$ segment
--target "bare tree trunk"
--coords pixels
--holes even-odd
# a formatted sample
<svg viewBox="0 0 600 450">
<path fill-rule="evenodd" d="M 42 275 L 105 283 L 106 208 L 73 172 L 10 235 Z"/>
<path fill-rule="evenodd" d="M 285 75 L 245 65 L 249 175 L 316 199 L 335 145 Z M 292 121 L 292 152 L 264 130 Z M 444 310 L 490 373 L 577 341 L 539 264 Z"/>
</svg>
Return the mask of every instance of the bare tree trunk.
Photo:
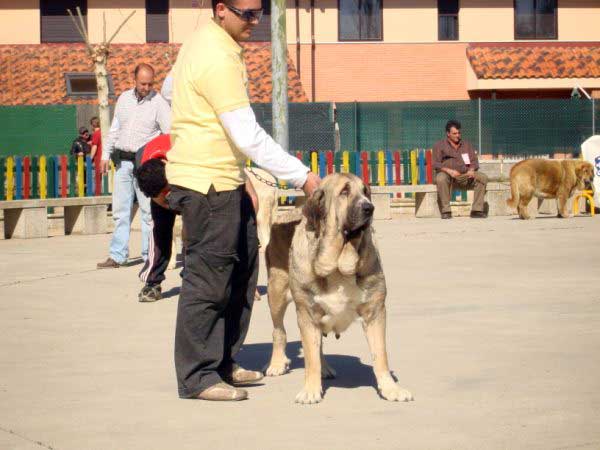
<svg viewBox="0 0 600 450">
<path fill-rule="evenodd" d="M 108 58 L 110 50 L 110 44 L 124 25 L 133 15 L 135 11 L 125 18 L 107 42 L 106 37 L 106 21 L 103 14 L 103 42 L 99 44 L 91 45 L 89 41 L 88 35 L 80 8 L 76 7 L 79 24 L 70 10 L 67 10 L 75 26 L 85 42 L 89 54 L 94 64 L 94 71 L 96 78 L 98 97 L 98 115 L 100 123 L 102 142 L 106 142 L 111 125 L 109 103 L 109 91 L 107 65 Z"/>
<path fill-rule="evenodd" d="M 95 58 L 95 71 L 98 95 L 98 113 L 102 138 L 102 142 L 107 142 L 108 134 L 111 124 L 110 112 L 109 105 L 109 92 L 107 66 L 108 51 L 100 53 L 99 51 Z"/>
</svg>

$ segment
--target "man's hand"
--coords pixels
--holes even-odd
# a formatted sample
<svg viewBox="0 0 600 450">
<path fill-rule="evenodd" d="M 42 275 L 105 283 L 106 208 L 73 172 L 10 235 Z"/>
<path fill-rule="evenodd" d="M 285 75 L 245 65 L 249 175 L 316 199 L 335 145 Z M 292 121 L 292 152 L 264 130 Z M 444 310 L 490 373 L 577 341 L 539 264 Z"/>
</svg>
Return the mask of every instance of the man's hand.
<svg viewBox="0 0 600 450">
<path fill-rule="evenodd" d="M 312 172 L 308 172 L 306 181 L 302 187 L 302 189 L 307 197 L 309 197 L 318 187 L 321 181 L 320 177 L 314 173 Z"/>
<path fill-rule="evenodd" d="M 456 170 L 447 168 L 443 171 L 445 172 L 453 178 L 456 178 L 462 174 Z"/>
<path fill-rule="evenodd" d="M 475 177 L 475 171 L 473 169 L 469 169 L 466 174 L 469 179 L 474 179 Z"/>
<path fill-rule="evenodd" d="M 108 172 L 110 168 L 110 160 L 102 160 L 101 163 L 101 172 L 104 174 L 108 173 Z"/>
</svg>

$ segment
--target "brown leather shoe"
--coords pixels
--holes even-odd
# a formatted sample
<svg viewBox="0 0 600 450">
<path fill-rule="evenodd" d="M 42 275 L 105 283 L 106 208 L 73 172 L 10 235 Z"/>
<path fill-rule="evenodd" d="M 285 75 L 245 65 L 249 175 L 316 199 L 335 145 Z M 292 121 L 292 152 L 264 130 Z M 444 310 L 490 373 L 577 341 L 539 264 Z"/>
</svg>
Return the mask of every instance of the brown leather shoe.
<svg viewBox="0 0 600 450">
<path fill-rule="evenodd" d="M 473 218 L 487 218 L 487 214 L 485 212 L 481 211 L 473 211 L 470 213 L 470 217 Z"/>
<path fill-rule="evenodd" d="M 248 392 L 243 389 L 236 388 L 224 382 L 220 382 L 206 389 L 199 394 L 197 398 L 202 400 L 217 401 L 238 401 L 248 399 Z"/>
<path fill-rule="evenodd" d="M 118 268 L 122 265 L 118 263 L 111 258 L 110 257 L 105 261 L 97 264 L 97 269 L 101 269 Z"/>
<path fill-rule="evenodd" d="M 257 371 L 253 371 L 245 369 L 235 364 L 232 371 L 230 375 L 225 375 L 223 378 L 225 381 L 233 385 L 241 385 L 252 384 L 262 380 L 264 376 L 262 372 Z"/>
</svg>

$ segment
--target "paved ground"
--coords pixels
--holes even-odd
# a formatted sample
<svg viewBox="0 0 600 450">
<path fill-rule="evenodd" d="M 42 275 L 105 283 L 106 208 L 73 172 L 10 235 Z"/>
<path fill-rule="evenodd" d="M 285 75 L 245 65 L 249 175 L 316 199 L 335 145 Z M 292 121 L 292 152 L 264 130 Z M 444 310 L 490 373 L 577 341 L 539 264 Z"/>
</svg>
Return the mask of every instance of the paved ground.
<svg viewBox="0 0 600 450">
<path fill-rule="evenodd" d="M 303 380 L 303 364 L 293 308 L 287 318 L 293 372 L 251 388 L 251 400 L 231 405 L 177 399 L 172 359 L 173 333 L 179 279 L 176 271 L 170 271 L 164 288 L 169 298 L 154 304 L 138 304 L 137 266 L 109 271 L 94 271 L 95 263 L 105 257 L 110 235 L 0 241 L 0 449 L 272 449 L 363 449 L 367 448 L 446 449 L 600 449 L 600 218 L 546 219 L 524 222 L 506 217 L 483 220 L 455 219 L 451 221 L 407 219 L 376 223 L 388 285 L 388 335 L 391 365 L 401 383 L 416 395 L 413 403 L 389 403 L 377 397 L 365 340 L 357 323 L 340 340 L 326 339 L 325 350 L 339 378 L 327 384 L 324 402 L 316 406 L 298 406 L 292 402 Z M 257 303 L 251 329 L 241 360 L 249 367 L 262 368 L 270 356 L 271 325 L 266 302 Z M 139 234 L 135 235 L 132 254 L 137 254 Z"/>
</svg>

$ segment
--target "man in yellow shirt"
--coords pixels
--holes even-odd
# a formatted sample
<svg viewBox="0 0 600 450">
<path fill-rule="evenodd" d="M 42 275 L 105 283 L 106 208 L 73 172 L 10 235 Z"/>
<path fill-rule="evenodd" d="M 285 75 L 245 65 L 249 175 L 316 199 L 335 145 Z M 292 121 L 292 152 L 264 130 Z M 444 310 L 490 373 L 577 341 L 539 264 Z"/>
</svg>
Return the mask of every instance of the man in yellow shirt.
<svg viewBox="0 0 600 450">
<path fill-rule="evenodd" d="M 237 365 L 234 359 L 244 340 L 248 329 L 258 274 L 258 245 L 255 214 L 249 197 L 244 189 L 245 175 L 243 169 L 248 157 L 275 176 L 311 194 L 318 185 L 320 179 L 299 161 L 284 150 L 257 124 L 247 93 L 247 75 L 239 42 L 246 40 L 262 16 L 261 0 L 213 0 L 214 19 L 196 32 L 182 45 L 173 72 L 172 123 L 171 133 L 172 145 L 166 168 L 167 179 L 172 188 L 167 200 L 172 209 L 181 211 L 186 239 L 186 263 L 178 307 L 175 342 L 175 363 L 180 397 L 210 400 L 242 400 L 248 397 L 247 391 L 234 386 L 259 381 L 263 373 L 246 370 Z"/>
</svg>

